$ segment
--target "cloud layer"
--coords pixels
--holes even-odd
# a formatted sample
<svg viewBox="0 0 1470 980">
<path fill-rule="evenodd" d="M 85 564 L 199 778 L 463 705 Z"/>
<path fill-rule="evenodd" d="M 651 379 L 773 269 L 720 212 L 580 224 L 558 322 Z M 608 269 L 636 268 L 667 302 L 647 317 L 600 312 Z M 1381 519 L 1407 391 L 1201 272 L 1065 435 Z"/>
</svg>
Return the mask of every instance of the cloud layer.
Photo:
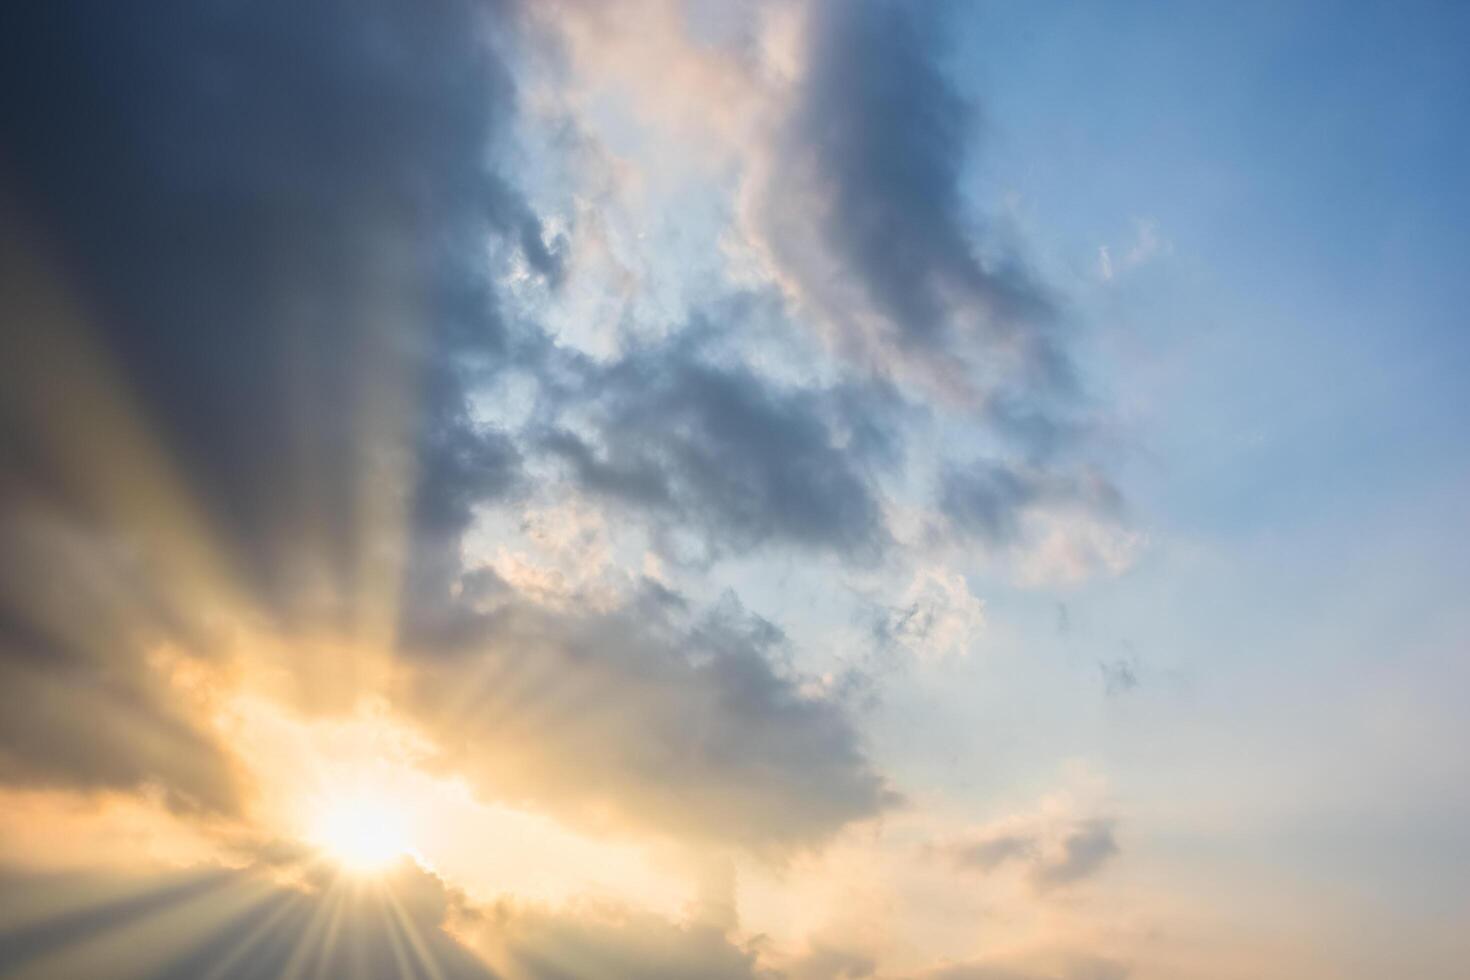
<svg viewBox="0 0 1470 980">
<path fill-rule="evenodd" d="M 600 14 L 573 3 L 547 14 L 502 2 L 265 3 L 48 4 L 15 15 L 0 42 L 0 667 L 0 782 L 158 800 L 211 841 L 285 833 L 264 815 L 272 777 L 238 743 L 242 702 L 311 726 L 373 708 L 425 742 L 419 761 L 479 805 L 512 808 L 579 834 L 616 836 L 678 865 L 707 857 L 782 873 L 906 803 L 866 724 L 879 684 L 853 668 L 872 644 L 931 664 L 968 655 L 986 617 L 974 585 L 979 556 L 1005 560 L 1066 519 L 1121 526 L 1122 494 L 1085 452 L 1091 422 L 1062 303 L 966 189 L 979 109 L 946 68 L 943 10 L 879 2 L 756 5 L 726 24 L 710 11 L 647 7 L 653 47 L 731 97 L 722 152 L 660 168 L 658 136 L 602 106 L 561 98 L 591 66 L 637 76 L 639 58 L 610 67 L 574 41 Z M 393 970 L 432 977 L 880 977 L 877 958 L 812 940 L 803 956 L 741 934 L 733 870 L 722 921 L 676 920 L 613 902 L 555 909 L 513 899 L 476 905 L 439 876 L 405 867 L 383 890 L 354 891 L 297 862 L 138 881 L 4 882 L 54 899 L 50 917 L 3 922 L 0 970 L 80 976 L 263 976 Z M 1118 853 L 1111 822 L 1096 820 L 969 841 L 944 851 L 966 871 L 1020 867 L 1039 894 L 1090 878 Z M 797 631 L 764 617 L 749 596 L 779 606 L 785 575 L 823 597 Z M 614 325 L 577 323 L 576 297 L 642 291 Z M 593 146 L 621 180 L 578 183 Z M 649 281 L 617 275 L 613 242 L 634 252 Z M 134 929 L 179 941 L 112 956 Z M 666 211 L 696 245 L 644 233 Z M 683 180 L 717 206 L 682 213 Z M 936 976 L 1022 976 L 973 965 Z"/>
</svg>

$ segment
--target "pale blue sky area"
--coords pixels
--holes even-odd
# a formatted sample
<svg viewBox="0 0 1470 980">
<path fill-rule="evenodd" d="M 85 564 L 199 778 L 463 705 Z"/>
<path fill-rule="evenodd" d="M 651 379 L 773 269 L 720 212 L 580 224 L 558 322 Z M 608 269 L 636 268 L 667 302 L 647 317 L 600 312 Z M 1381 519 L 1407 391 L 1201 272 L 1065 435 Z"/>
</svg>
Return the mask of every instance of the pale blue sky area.
<svg viewBox="0 0 1470 980">
<path fill-rule="evenodd" d="M 1013 753 L 1016 779 L 1046 754 L 1094 757 L 1171 841 L 1168 857 L 1267 879 L 1298 876 L 1352 899 L 1367 943 L 1394 944 L 1370 922 L 1453 922 L 1470 901 L 1470 800 L 1463 746 L 1469 743 L 1470 620 L 1463 605 L 1470 569 L 1463 543 L 1470 516 L 1470 415 L 1467 247 L 1470 243 L 1469 9 L 1463 5 L 1273 4 L 999 4 L 968 12 L 950 66 L 985 105 L 975 193 L 993 208 L 997 194 L 1015 193 L 1025 229 L 1053 265 L 1074 271 L 1079 315 L 1101 335 L 1097 382 L 1127 413 L 1128 488 L 1151 535 L 1145 556 L 1119 580 L 1091 583 L 1067 597 L 1069 632 L 1058 636 L 1052 596 L 991 593 L 993 616 L 1010 621 L 1028 654 L 967 678 L 997 722 L 970 731 L 975 753 Z M 1133 662 L 1139 685 L 1095 705 L 1050 677 L 1074 662 Z M 1118 260 L 1138 243 L 1137 221 L 1148 222 L 1159 244 L 1130 269 Z M 968 701 L 958 697 L 943 737 L 965 738 Z M 1108 248 L 1114 278 L 1094 284 L 1100 248 Z M 1218 820 L 1237 846 L 1221 847 Z"/>
</svg>

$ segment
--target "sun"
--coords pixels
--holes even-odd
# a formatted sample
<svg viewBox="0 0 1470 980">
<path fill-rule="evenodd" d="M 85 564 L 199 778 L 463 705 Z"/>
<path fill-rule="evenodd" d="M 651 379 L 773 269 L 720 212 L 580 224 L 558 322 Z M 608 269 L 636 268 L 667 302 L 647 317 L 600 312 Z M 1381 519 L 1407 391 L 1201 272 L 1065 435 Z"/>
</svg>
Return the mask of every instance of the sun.
<svg viewBox="0 0 1470 980">
<path fill-rule="evenodd" d="M 311 829 L 312 843 L 344 869 L 360 875 L 381 872 L 412 852 L 408 823 L 404 810 L 389 797 L 357 793 L 323 799 L 316 808 Z"/>
</svg>

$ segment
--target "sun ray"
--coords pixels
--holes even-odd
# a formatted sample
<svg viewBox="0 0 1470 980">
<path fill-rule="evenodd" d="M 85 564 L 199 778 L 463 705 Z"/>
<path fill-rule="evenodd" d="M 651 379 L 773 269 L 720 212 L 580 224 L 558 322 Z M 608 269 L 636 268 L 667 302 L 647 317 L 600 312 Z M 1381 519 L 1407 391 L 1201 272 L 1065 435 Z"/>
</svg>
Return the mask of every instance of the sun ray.
<svg viewBox="0 0 1470 980">
<path fill-rule="evenodd" d="M 324 949 L 328 931 L 327 919 L 335 902 L 341 901 L 340 882 L 334 880 L 321 901 L 317 902 L 304 930 L 292 950 L 291 955 L 280 974 L 281 980 L 292 980 L 302 974 L 313 956 L 320 952 L 330 952 Z"/>
<path fill-rule="evenodd" d="M 260 945 L 296 908 L 290 901 L 276 900 L 270 910 L 212 964 L 208 972 L 201 976 L 199 980 L 220 980 L 227 977 L 236 964 Z M 272 896 L 262 895 L 260 905 L 265 906 L 270 905 Z"/>
<path fill-rule="evenodd" d="M 391 889 L 385 888 L 382 893 L 385 903 L 398 921 L 416 956 L 432 980 L 443 980 L 443 975 L 435 957 L 424 940 L 415 924 Z"/>
<path fill-rule="evenodd" d="M 11 954 L 0 959 L 7 976 L 35 977 L 156 975 L 169 960 L 179 956 L 179 947 L 174 937 L 199 937 L 221 933 L 242 917 L 264 894 L 259 883 L 240 881 L 227 874 L 188 877 L 165 888 L 157 888 L 52 917 L 26 930 L 33 939 L 11 937 Z"/>
<path fill-rule="evenodd" d="M 347 902 L 346 896 L 336 882 L 330 892 L 327 899 L 331 906 L 331 916 L 328 924 L 323 948 L 325 953 L 335 951 L 341 938 L 342 928 Z M 333 961 L 325 955 L 318 962 L 313 976 L 319 978 L 325 977 Z"/>
<path fill-rule="evenodd" d="M 385 903 L 378 903 L 377 911 L 383 923 L 383 931 L 389 942 L 400 976 L 407 978 L 416 976 L 405 948 L 395 920 Z"/>
</svg>

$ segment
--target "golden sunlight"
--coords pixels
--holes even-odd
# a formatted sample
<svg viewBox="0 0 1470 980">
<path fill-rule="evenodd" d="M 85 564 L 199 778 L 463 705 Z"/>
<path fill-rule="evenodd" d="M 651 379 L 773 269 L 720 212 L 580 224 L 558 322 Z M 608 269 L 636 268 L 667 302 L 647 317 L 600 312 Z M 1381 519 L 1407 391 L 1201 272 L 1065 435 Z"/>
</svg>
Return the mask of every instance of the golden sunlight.
<svg viewBox="0 0 1470 980">
<path fill-rule="evenodd" d="M 412 852 L 408 822 L 404 810 L 388 797 L 359 793 L 353 795 L 328 798 L 319 803 L 312 821 L 311 842 L 338 865 L 354 873 L 369 874 L 383 871 Z"/>
</svg>

